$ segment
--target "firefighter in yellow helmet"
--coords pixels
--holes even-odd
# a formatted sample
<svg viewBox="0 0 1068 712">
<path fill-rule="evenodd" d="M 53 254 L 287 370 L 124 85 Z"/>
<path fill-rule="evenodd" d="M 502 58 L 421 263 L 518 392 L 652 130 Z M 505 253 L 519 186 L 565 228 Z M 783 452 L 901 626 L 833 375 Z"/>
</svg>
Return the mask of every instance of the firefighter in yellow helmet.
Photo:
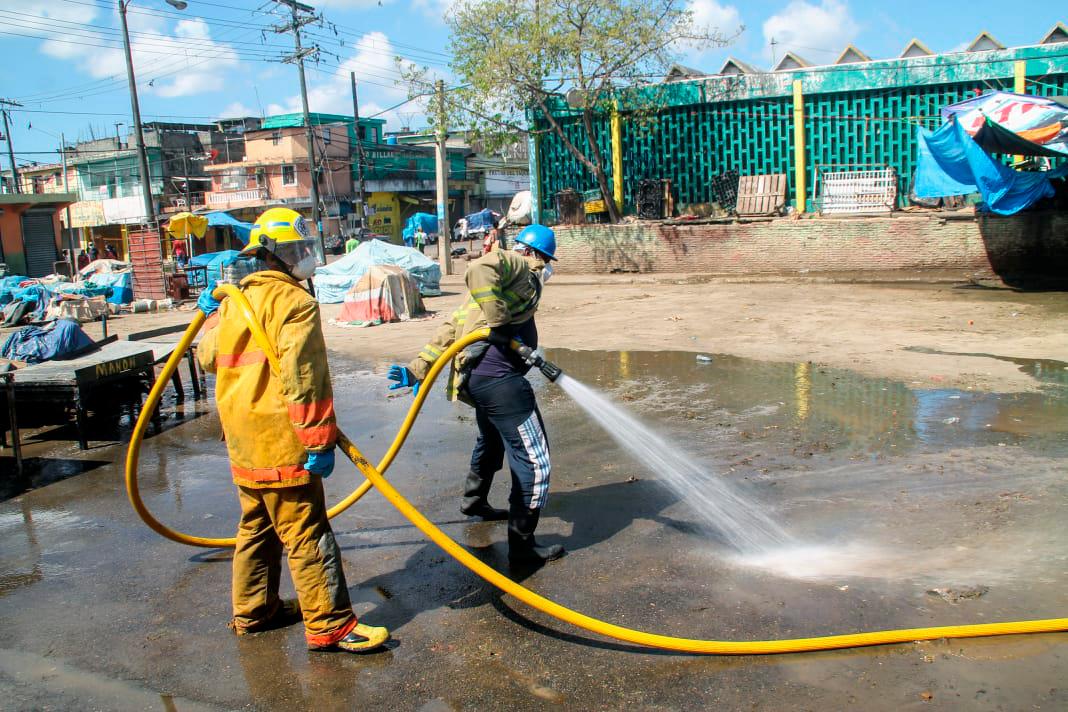
<svg viewBox="0 0 1068 712">
<path fill-rule="evenodd" d="M 240 286 L 278 354 L 279 374 L 274 375 L 240 313 L 229 301 L 217 302 L 206 288 L 197 306 L 212 318 L 197 351 L 204 370 L 216 373 L 216 399 L 242 512 L 233 557 L 233 629 L 239 636 L 303 620 L 309 649 L 359 652 L 379 647 L 389 638 L 388 630 L 359 623 L 352 610 L 339 550 L 327 517 L 322 479 L 331 475 L 338 432 L 318 303 L 299 281 L 311 277 L 319 260 L 318 240 L 310 236 L 303 218 L 292 209 L 274 208 L 265 211 L 255 223 L 243 258 L 260 260 L 264 268 L 241 279 Z M 278 595 L 283 549 L 300 603 L 282 601 Z"/>
</svg>

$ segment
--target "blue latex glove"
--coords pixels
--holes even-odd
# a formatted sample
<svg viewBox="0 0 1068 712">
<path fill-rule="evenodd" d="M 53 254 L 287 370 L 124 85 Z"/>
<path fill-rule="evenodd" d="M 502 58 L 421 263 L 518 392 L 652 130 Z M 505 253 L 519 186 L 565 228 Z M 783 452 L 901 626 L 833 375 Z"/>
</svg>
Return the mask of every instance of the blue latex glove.
<svg viewBox="0 0 1068 712">
<path fill-rule="evenodd" d="M 335 454 L 334 450 L 320 452 L 308 452 L 308 456 L 305 465 L 305 469 L 311 473 L 320 475 L 324 479 L 329 477 L 333 472 L 335 464 Z"/>
<path fill-rule="evenodd" d="M 197 301 L 197 307 L 207 316 L 209 316 L 219 309 L 221 303 L 213 297 L 212 293 L 215 288 L 217 283 L 214 281 L 202 291 Z"/>
<path fill-rule="evenodd" d="M 397 364 L 391 365 L 387 374 L 388 379 L 397 382 L 389 386 L 389 390 L 394 390 L 406 387 L 412 387 L 413 391 L 413 396 L 417 395 L 421 384 L 415 377 L 408 368 Z"/>
</svg>

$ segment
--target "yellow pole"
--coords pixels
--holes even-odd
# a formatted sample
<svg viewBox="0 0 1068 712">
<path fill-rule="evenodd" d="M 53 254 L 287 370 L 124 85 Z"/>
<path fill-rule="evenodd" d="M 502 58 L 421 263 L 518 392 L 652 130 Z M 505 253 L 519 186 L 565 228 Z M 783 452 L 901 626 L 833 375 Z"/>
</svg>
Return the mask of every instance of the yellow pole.
<svg viewBox="0 0 1068 712">
<path fill-rule="evenodd" d="M 611 116 L 612 165 L 613 175 L 613 197 L 618 210 L 622 213 L 623 207 L 623 164 L 621 118 L 617 103 L 613 105 Z"/>
<path fill-rule="evenodd" d="M 806 179 L 804 117 L 803 106 L 802 81 L 798 79 L 793 81 L 793 110 L 795 157 L 795 199 L 796 209 L 799 214 L 806 212 Z"/>
<path fill-rule="evenodd" d="M 1026 94 L 1026 60 L 1016 60 L 1014 63 L 1014 92 L 1018 94 Z M 1020 163 L 1025 160 L 1024 156 L 1018 155 L 1014 157 L 1014 163 Z"/>
</svg>

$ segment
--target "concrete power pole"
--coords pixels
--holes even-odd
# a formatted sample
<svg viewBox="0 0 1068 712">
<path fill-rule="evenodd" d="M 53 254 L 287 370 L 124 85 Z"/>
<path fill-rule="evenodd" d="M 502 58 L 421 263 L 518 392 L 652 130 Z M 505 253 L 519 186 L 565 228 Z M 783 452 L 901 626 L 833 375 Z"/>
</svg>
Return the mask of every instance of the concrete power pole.
<svg viewBox="0 0 1068 712">
<path fill-rule="evenodd" d="M 72 224 L 72 219 L 69 204 L 66 208 L 66 220 L 68 231 L 68 243 L 69 257 L 73 274 L 77 272 L 76 268 L 77 262 L 75 255 L 75 251 L 74 228 Z M 63 185 L 65 193 L 70 193 L 69 189 L 65 134 L 61 133 L 61 157 L 63 176 Z"/>
<path fill-rule="evenodd" d="M 118 7 L 121 23 L 128 82 L 130 95 L 134 134 L 138 156 L 146 222 L 154 228 L 156 219 L 151 188 L 151 177 L 143 133 L 128 29 L 127 20 L 127 10 L 130 0 L 118 0 Z"/>
<path fill-rule="evenodd" d="M 360 137 L 359 112 L 356 77 L 354 72 L 350 72 L 354 117 L 355 122 L 354 127 L 356 139 L 356 161 L 357 185 L 356 190 L 357 210 L 360 220 L 361 229 L 365 227 L 367 214 L 364 173 L 365 157 L 363 143 Z"/>
<path fill-rule="evenodd" d="M 318 52 L 318 47 L 302 48 L 301 28 L 309 23 L 319 21 L 320 17 L 315 14 L 315 8 L 293 0 L 272 0 L 277 3 L 289 7 L 291 14 L 291 23 L 274 29 L 278 33 L 293 32 L 295 51 L 283 60 L 289 63 L 295 63 L 298 68 L 302 103 L 303 119 L 306 131 L 307 153 L 310 176 L 310 197 L 312 205 L 312 214 L 320 242 L 325 250 L 325 243 L 322 228 L 315 154 L 314 133 L 310 118 L 304 63 L 304 58 Z"/>
<path fill-rule="evenodd" d="M 439 262 L 443 276 L 453 274 L 451 255 L 451 227 L 448 221 L 448 173 L 449 167 L 446 148 L 447 134 L 447 119 L 445 107 L 444 82 L 439 79 L 435 84 L 437 121 L 436 162 L 436 179 Z"/>
<path fill-rule="evenodd" d="M 22 106 L 18 102 L 4 99 L 0 99 L 0 112 L 3 118 L 4 135 L 6 139 L 13 184 L 12 191 L 17 194 L 21 193 L 21 187 L 13 150 L 13 141 L 9 127 L 8 112 L 8 107 L 18 107 Z"/>
</svg>

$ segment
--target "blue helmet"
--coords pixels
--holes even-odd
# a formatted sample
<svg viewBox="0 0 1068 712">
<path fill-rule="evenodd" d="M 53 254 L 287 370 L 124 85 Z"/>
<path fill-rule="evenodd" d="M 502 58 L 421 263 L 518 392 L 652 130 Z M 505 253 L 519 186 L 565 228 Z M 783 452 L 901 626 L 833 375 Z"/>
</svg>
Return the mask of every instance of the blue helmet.
<svg viewBox="0 0 1068 712">
<path fill-rule="evenodd" d="M 537 251 L 550 260 L 555 260 L 556 242 L 554 231 L 546 226 L 536 224 L 532 224 L 523 229 L 515 238 L 515 242 L 529 247 Z"/>
</svg>

